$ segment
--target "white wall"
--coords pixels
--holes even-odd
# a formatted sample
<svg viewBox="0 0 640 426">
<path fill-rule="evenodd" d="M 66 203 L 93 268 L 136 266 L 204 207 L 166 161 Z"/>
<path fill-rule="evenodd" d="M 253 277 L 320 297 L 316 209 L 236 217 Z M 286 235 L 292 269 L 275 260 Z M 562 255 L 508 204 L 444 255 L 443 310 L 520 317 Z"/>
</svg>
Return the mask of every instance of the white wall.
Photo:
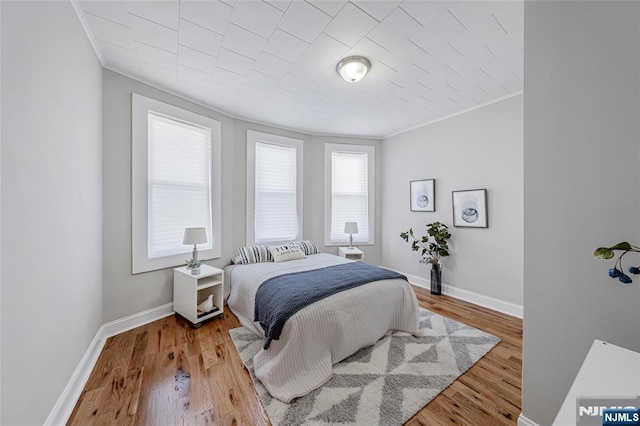
<svg viewBox="0 0 640 426">
<path fill-rule="evenodd" d="M 626 240 L 636 244 L 640 243 L 639 172 L 639 83 L 640 11 L 638 2 L 525 2 L 525 68 L 524 221 L 525 278 L 523 361 L 523 416 L 541 425 L 551 424 L 592 342 L 596 338 L 634 350 L 640 350 L 640 278 L 634 277 L 634 284 L 624 285 L 609 278 L 606 271 L 614 262 L 592 259 L 595 247 Z M 627 267 L 640 264 L 640 255 L 630 254 L 625 257 Z"/>
<path fill-rule="evenodd" d="M 391 268 L 428 279 L 430 267 L 419 263 L 419 253 L 411 251 L 410 246 L 399 237 L 400 233 L 412 227 L 419 236 L 424 235 L 427 223 L 439 221 L 449 225 L 452 235 L 450 242 L 451 256 L 443 259 L 443 282 L 455 287 L 516 304 L 522 306 L 523 292 L 523 196 L 522 192 L 523 138 L 523 96 L 519 95 L 491 105 L 383 140 L 382 158 L 383 196 L 382 205 L 382 263 Z M 485 229 L 471 228 L 454 228 L 452 221 L 452 190 L 487 188 L 489 228 Z M 436 212 L 411 212 L 409 205 L 409 181 L 432 178 L 436 180 Z"/>
<path fill-rule="evenodd" d="M 319 137 L 233 119 L 116 73 L 106 70 L 103 74 L 103 100 L 104 178 L 103 192 L 104 216 L 104 322 L 111 321 L 168 303 L 173 301 L 173 268 L 131 275 L 131 93 L 135 92 L 219 120 L 222 124 L 222 224 L 222 258 L 206 262 L 219 268 L 229 264 L 231 258 L 237 254 L 237 248 L 245 245 L 246 185 L 246 130 L 251 129 L 300 139 L 304 140 L 304 237 L 315 240 L 319 245 L 323 242 L 324 186 L 324 142 L 365 143 L 375 145 L 379 156 L 381 141 L 349 138 L 331 138 Z M 363 247 L 367 262 L 379 263 L 381 250 L 379 245 Z M 377 207 L 377 232 L 380 233 L 380 204 L 378 200 Z M 377 173 L 377 191 L 376 200 L 380 199 L 380 173 Z M 326 252 L 337 253 L 336 247 L 326 247 Z"/>
<path fill-rule="evenodd" d="M 2 2 L 2 73 L 1 217 L 2 309 L 1 331 L 2 349 L 2 416 L 0 423 L 4 425 L 43 424 L 102 322 L 102 209 L 101 68 L 69 2 Z"/>
</svg>

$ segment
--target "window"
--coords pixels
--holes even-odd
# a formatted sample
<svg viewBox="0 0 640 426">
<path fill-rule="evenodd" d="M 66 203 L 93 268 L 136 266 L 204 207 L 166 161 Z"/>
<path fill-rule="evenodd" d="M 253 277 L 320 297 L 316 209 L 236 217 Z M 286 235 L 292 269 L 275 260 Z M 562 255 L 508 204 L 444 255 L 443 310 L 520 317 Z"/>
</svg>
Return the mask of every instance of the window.
<svg viewBox="0 0 640 426">
<path fill-rule="evenodd" d="M 303 141 L 295 139 L 248 130 L 247 135 L 247 213 L 246 236 L 248 245 L 290 241 L 302 239 L 302 175 Z"/>
<path fill-rule="evenodd" d="M 325 245 L 340 245 L 347 244 L 349 240 L 349 235 L 344 233 L 345 222 L 358 222 L 358 234 L 353 235 L 353 243 L 368 244 L 374 244 L 374 146 L 335 144 L 326 143 L 325 148 Z"/>
<path fill-rule="evenodd" d="M 182 244 L 185 227 L 205 227 L 207 235 L 207 243 L 198 245 L 200 260 L 220 257 L 220 122 L 133 93 L 132 102 L 132 141 L 133 145 L 132 208 L 132 270 L 134 274 L 184 264 L 193 247 Z"/>
</svg>

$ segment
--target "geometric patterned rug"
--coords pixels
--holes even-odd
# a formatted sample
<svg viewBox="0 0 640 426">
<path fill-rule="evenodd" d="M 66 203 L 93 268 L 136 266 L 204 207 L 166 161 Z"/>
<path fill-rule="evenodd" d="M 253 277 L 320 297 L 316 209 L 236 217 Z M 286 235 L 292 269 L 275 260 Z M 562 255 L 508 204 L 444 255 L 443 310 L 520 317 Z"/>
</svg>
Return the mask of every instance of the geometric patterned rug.
<svg viewBox="0 0 640 426">
<path fill-rule="evenodd" d="M 273 425 L 328 425 L 332 424 L 351 425 L 402 425 L 494 347 L 501 340 L 494 336 L 424 309 L 420 308 L 420 328 L 425 336 L 417 337 L 401 332 L 389 332 L 374 345 L 362 349 L 334 366 L 332 378 L 324 385 L 288 404 L 271 397 L 259 380 L 254 376 L 253 357 L 263 346 L 263 339 L 241 327 L 229 331 L 240 356 L 251 377 L 262 404 Z"/>
</svg>

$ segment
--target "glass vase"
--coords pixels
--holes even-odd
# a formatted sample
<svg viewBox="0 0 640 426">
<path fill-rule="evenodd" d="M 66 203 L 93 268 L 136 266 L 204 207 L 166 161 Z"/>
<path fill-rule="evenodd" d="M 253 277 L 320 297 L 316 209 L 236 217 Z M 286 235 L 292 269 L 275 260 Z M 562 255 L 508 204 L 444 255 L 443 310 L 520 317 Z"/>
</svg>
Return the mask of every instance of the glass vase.
<svg viewBox="0 0 640 426">
<path fill-rule="evenodd" d="M 431 269 L 430 286 L 431 294 L 437 295 L 441 295 L 442 285 L 442 271 L 439 264 L 433 264 Z"/>
</svg>

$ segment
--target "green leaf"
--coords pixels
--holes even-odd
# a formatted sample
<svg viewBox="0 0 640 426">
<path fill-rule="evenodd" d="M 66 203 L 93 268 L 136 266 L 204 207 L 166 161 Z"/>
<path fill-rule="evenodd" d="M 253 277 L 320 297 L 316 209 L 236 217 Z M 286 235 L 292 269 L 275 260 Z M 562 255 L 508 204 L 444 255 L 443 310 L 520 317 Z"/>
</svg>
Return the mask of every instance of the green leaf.
<svg viewBox="0 0 640 426">
<path fill-rule="evenodd" d="M 449 248 L 446 241 L 451 235 L 448 231 L 448 227 L 440 222 L 433 222 L 426 225 L 427 230 L 426 235 L 416 237 L 412 228 L 405 232 L 400 233 L 400 237 L 406 242 L 410 243 L 412 251 L 416 251 L 421 250 L 422 256 L 421 263 L 437 263 L 440 256 L 450 256 Z"/>
<path fill-rule="evenodd" d="M 611 248 L 600 247 L 595 250 L 593 254 L 594 258 L 603 259 L 610 259 L 614 257 L 614 252 L 612 248 Z"/>
<path fill-rule="evenodd" d="M 621 242 L 611 247 L 610 248 L 610 249 L 615 250 L 631 250 L 632 248 L 631 244 L 627 242 Z"/>
</svg>

